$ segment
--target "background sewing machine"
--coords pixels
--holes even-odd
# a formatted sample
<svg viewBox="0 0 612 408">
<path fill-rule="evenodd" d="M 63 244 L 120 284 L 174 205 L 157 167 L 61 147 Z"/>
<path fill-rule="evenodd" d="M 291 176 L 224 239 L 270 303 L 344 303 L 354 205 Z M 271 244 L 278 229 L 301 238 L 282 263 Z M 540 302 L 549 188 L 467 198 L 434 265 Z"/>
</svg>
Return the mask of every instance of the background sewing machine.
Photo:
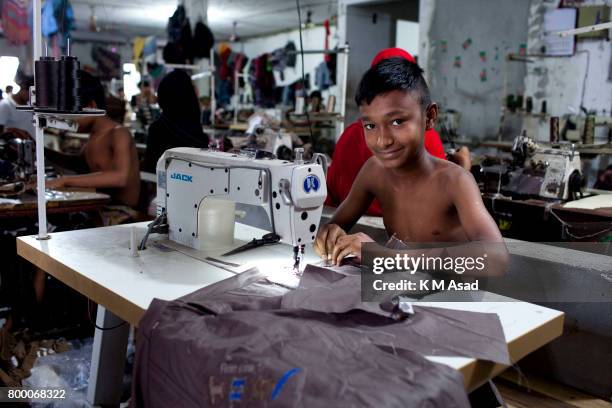
<svg viewBox="0 0 612 408">
<path fill-rule="evenodd" d="M 486 160 L 481 165 L 476 167 L 473 172 L 483 191 L 487 193 L 495 193 L 518 198 L 538 198 L 546 200 L 567 200 L 574 199 L 581 189 L 583 183 L 581 163 L 579 153 L 575 151 L 573 145 L 559 148 L 545 147 L 538 144 L 532 139 L 524 135 L 515 138 L 512 149 L 512 162 L 491 163 Z"/>
<path fill-rule="evenodd" d="M 22 181 L 27 181 L 35 172 L 35 145 L 33 141 L 16 137 L 5 140 L 0 140 L 0 161 L 3 161 L 0 165 L 0 180 L 5 182 Z"/>
<path fill-rule="evenodd" d="M 300 157 L 302 153 L 298 148 L 296 162 L 279 160 L 269 153 L 260 151 L 235 153 L 230 153 L 192 148 L 178 148 L 167 150 L 157 163 L 157 215 L 166 214 L 170 240 L 198 250 L 207 246 L 203 239 L 206 225 L 200 225 L 205 207 L 209 198 L 229 200 L 239 204 L 238 209 L 245 211 L 247 215 L 240 222 L 270 231 L 277 236 L 277 240 L 290 245 L 294 248 L 294 256 L 297 263 L 305 244 L 314 242 L 322 212 L 322 207 L 327 194 L 324 169 L 325 163 L 305 162 Z"/>
</svg>

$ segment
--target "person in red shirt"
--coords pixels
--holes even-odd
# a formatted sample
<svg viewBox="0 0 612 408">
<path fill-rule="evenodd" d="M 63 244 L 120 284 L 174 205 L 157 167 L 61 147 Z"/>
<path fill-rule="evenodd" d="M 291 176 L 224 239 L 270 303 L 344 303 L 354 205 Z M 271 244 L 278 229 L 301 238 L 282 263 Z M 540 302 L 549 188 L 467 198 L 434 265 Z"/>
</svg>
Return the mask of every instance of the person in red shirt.
<svg viewBox="0 0 612 408">
<path fill-rule="evenodd" d="M 358 120 L 347 127 L 339 139 L 335 147 L 330 168 L 327 175 L 327 182 L 328 196 L 325 204 L 336 207 L 348 196 L 354 181 L 364 163 L 371 157 L 372 153 L 366 144 L 362 121 Z M 447 159 L 441 139 L 435 129 L 425 131 L 424 146 L 430 155 L 442 159 Z M 381 61 L 389 58 L 400 57 L 416 64 L 414 57 L 404 50 L 399 48 L 388 48 L 379 52 L 372 61 L 371 66 L 375 66 Z M 466 148 L 461 148 L 453 161 L 469 170 L 469 153 Z M 366 213 L 370 215 L 381 216 L 382 212 L 379 201 L 375 199 Z"/>
</svg>

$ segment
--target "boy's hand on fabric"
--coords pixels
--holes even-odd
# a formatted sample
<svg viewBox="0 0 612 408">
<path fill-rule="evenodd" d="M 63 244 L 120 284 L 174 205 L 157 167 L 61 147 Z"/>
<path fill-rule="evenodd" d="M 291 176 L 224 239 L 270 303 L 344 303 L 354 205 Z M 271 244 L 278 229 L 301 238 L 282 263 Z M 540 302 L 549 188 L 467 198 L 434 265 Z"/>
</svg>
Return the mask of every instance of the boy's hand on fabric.
<svg viewBox="0 0 612 408">
<path fill-rule="evenodd" d="M 340 265 L 343 259 L 348 256 L 354 256 L 360 260 L 361 258 L 361 249 L 362 243 L 369 242 L 375 242 L 369 236 L 363 233 L 357 233 L 349 235 L 344 234 L 337 239 L 332 253 L 331 254 L 331 260 L 334 265 Z"/>
<path fill-rule="evenodd" d="M 341 236 L 347 235 L 346 233 L 342 228 L 335 224 L 327 224 L 322 226 L 319 230 L 314 244 L 314 248 L 318 255 L 322 257 L 325 260 L 330 260 L 337 240 Z"/>
</svg>

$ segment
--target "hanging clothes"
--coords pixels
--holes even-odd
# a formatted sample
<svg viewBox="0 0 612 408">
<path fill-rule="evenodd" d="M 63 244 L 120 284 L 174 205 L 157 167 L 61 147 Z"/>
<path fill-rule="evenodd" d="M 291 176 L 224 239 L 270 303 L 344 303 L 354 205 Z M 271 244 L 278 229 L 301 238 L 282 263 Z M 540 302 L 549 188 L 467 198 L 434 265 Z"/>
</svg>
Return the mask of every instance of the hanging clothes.
<svg viewBox="0 0 612 408">
<path fill-rule="evenodd" d="M 210 58 L 210 51 L 214 45 L 214 36 L 209 27 L 202 22 L 203 21 L 198 21 L 195 27 L 194 32 L 194 50 L 193 55 L 197 58 Z"/>
<path fill-rule="evenodd" d="M 325 36 L 324 43 L 324 50 L 328 50 L 329 48 L 330 25 L 330 23 L 329 18 L 324 21 Z M 329 62 L 331 55 L 329 54 L 325 54 L 323 59 L 327 62 Z"/>
<path fill-rule="evenodd" d="M 68 0 L 47 0 L 43 6 L 41 16 L 41 32 L 43 36 L 50 40 L 54 37 L 57 37 L 57 43 L 63 53 L 67 46 L 67 42 L 71 31 L 75 30 L 75 24 L 74 13 L 71 5 Z"/>
<path fill-rule="evenodd" d="M 132 60 L 135 65 L 138 65 L 143 55 L 143 51 L 145 43 L 145 38 L 143 37 L 138 37 L 138 36 L 133 39 L 133 53 Z"/>
<path fill-rule="evenodd" d="M 179 42 L 181 35 L 182 26 L 189 22 L 188 21 L 185 8 L 183 5 L 179 5 L 176 9 L 172 16 L 168 20 L 167 28 L 168 42 Z"/>
<path fill-rule="evenodd" d="M 164 59 L 166 63 L 175 63 L 180 64 L 191 63 L 193 60 L 193 54 L 194 46 L 190 22 L 183 5 L 179 5 L 172 16 L 168 20 L 167 28 L 168 42 L 163 51 Z"/>
<path fill-rule="evenodd" d="M 31 39 L 30 27 L 28 23 L 29 4 L 30 4 L 28 0 L 4 0 L 2 7 L 2 24 L 4 32 L 4 35 L 9 43 L 13 45 L 23 45 L 28 43 Z"/>
<path fill-rule="evenodd" d="M 289 41 L 285 46 L 286 64 L 288 67 L 295 68 L 297 60 L 297 55 L 296 51 L 297 51 L 295 43 L 293 41 Z"/>
<path fill-rule="evenodd" d="M 330 72 L 326 62 L 322 61 L 317 67 L 315 71 L 315 83 L 316 87 L 320 90 L 326 90 L 333 85 Z"/>
</svg>

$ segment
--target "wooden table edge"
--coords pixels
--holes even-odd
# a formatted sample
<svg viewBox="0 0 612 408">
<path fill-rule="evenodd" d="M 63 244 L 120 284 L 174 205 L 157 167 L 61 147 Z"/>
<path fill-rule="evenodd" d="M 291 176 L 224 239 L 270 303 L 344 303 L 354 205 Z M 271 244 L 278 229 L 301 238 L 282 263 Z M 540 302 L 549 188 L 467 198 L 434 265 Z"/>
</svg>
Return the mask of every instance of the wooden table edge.
<svg viewBox="0 0 612 408">
<path fill-rule="evenodd" d="M 145 309 L 129 301 L 94 281 L 61 263 L 42 251 L 30 245 L 20 237 L 17 240 L 17 251 L 18 255 L 27 260 L 39 268 L 51 275 L 78 292 L 109 310 L 113 313 L 133 326 L 138 326 L 140 319 L 145 314 Z"/>
<path fill-rule="evenodd" d="M 562 335 L 565 314 L 561 311 L 560 314 L 553 318 L 553 319 L 533 328 L 528 332 L 516 338 L 508 343 L 508 349 L 512 364 L 515 364 L 524 357 Z M 507 369 L 507 365 L 474 359 L 471 359 L 468 363 L 458 369 L 462 374 L 464 378 L 464 383 L 468 391 L 472 391 Z M 537 331 L 542 332 L 537 335 L 529 336 Z"/>
</svg>

